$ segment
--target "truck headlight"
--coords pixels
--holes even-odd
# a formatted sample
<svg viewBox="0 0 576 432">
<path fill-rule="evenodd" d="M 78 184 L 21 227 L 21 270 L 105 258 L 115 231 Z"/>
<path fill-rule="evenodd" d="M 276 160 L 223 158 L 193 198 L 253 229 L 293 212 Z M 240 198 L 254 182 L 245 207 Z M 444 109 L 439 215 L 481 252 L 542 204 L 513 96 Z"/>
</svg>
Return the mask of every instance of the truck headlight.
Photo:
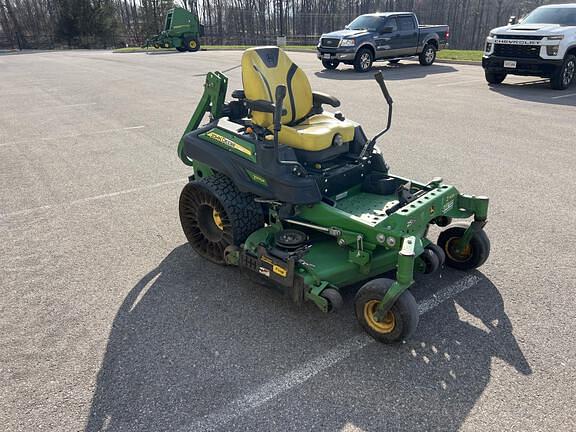
<svg viewBox="0 0 576 432">
<path fill-rule="evenodd" d="M 486 42 L 485 52 L 489 53 L 491 51 L 492 47 L 492 43 L 488 42 L 487 44 Z"/>
<path fill-rule="evenodd" d="M 559 45 L 548 45 L 547 48 L 547 55 L 550 56 L 557 56 L 559 51 Z"/>
<path fill-rule="evenodd" d="M 340 43 L 340 46 L 343 47 L 351 47 L 355 46 L 355 40 L 353 39 L 342 39 Z"/>
<path fill-rule="evenodd" d="M 489 38 L 495 38 L 496 36 L 496 34 L 492 32 L 489 33 Z"/>
<path fill-rule="evenodd" d="M 549 36 L 548 35 L 547 40 L 558 41 L 562 40 L 564 39 L 564 35 L 557 35 L 553 36 Z"/>
</svg>

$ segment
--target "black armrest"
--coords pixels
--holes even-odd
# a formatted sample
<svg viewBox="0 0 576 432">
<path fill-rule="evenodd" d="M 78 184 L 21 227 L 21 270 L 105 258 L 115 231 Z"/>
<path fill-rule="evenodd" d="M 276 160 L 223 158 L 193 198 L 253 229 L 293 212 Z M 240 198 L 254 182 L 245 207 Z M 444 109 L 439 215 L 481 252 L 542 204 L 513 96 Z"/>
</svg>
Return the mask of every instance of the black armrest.
<svg viewBox="0 0 576 432">
<path fill-rule="evenodd" d="M 313 98 L 313 106 L 316 107 L 321 107 L 321 105 L 326 104 L 336 108 L 340 106 L 340 101 L 336 98 L 327 94 L 319 92 L 312 92 Z"/>
<path fill-rule="evenodd" d="M 246 105 L 250 110 L 260 112 L 270 113 L 274 113 L 275 109 L 275 105 L 271 102 L 266 100 L 245 100 Z"/>
<path fill-rule="evenodd" d="M 232 91 L 232 97 L 236 99 L 245 99 L 245 94 L 244 90 L 240 89 L 239 89 Z"/>
<path fill-rule="evenodd" d="M 245 104 L 250 110 L 259 112 L 270 113 L 275 114 L 275 104 L 269 101 L 265 100 L 249 100 L 244 100 Z M 286 115 L 287 111 L 284 108 L 282 111 L 282 115 Z"/>
</svg>

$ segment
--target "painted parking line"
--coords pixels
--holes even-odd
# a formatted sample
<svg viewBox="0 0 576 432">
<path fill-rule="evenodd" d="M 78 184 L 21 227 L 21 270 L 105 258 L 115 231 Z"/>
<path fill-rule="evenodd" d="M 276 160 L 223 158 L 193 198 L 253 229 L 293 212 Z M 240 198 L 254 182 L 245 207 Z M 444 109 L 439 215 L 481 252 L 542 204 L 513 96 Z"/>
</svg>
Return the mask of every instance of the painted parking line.
<svg viewBox="0 0 576 432">
<path fill-rule="evenodd" d="M 366 334 L 355 336 L 333 349 L 301 365 L 296 369 L 264 384 L 252 392 L 234 400 L 222 409 L 212 412 L 191 425 L 180 428 L 178 432 L 205 432 L 217 429 L 231 422 L 236 418 L 245 414 L 259 407 L 295 387 L 304 383 L 318 374 L 342 361 L 376 341 Z M 468 275 L 441 290 L 432 297 L 424 300 L 419 304 L 419 314 L 425 314 L 434 309 L 447 300 L 476 285 L 482 279 L 475 275 Z"/>
<path fill-rule="evenodd" d="M 557 96 L 552 97 L 551 99 L 561 99 L 565 98 L 572 97 L 576 96 L 576 93 L 572 93 L 574 94 L 569 94 Z"/>
<path fill-rule="evenodd" d="M 483 81 L 476 79 L 474 80 L 460 81 L 442 84 L 438 84 L 435 86 L 440 87 L 442 87 L 458 85 L 468 84 L 475 83 L 479 83 Z"/>
<path fill-rule="evenodd" d="M 18 141 L 7 142 L 5 143 L 0 143 L 0 147 L 22 144 L 33 142 L 44 141 L 50 141 L 62 139 L 75 138 L 84 136 L 88 136 L 111 133 L 141 129 L 145 128 L 144 124 L 139 126 L 134 126 L 115 129 L 109 129 L 105 130 L 66 135 L 54 137 L 41 137 Z"/>
<path fill-rule="evenodd" d="M 0 214 L 0 219 L 15 216 L 23 215 L 40 211 L 51 209 L 71 206 L 113 197 L 157 188 L 168 185 L 179 184 L 185 185 L 186 181 L 185 179 L 179 179 L 170 181 L 164 182 L 118 191 L 79 199 L 64 203 L 40 206 L 16 211 L 2 214 Z"/>
</svg>

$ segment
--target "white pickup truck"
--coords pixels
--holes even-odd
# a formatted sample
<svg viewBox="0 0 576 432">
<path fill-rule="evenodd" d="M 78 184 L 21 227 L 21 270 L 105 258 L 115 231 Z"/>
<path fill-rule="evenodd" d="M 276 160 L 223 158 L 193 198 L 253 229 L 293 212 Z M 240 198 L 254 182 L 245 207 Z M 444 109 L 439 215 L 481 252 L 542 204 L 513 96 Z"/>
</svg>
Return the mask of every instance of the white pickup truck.
<svg viewBox="0 0 576 432">
<path fill-rule="evenodd" d="M 492 84 L 501 84 L 508 74 L 550 78 L 552 88 L 562 90 L 566 89 L 574 82 L 576 74 L 576 3 L 571 4 L 548 5 L 537 8 L 516 24 L 513 16 L 510 25 L 493 29 L 487 38 L 482 63 L 487 81 Z"/>
</svg>

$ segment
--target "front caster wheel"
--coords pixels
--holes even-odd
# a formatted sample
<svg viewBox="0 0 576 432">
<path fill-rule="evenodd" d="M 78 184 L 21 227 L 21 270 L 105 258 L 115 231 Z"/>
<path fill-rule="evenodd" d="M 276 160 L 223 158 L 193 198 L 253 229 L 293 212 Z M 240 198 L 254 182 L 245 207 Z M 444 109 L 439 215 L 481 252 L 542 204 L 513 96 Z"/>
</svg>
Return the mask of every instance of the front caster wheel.
<svg viewBox="0 0 576 432">
<path fill-rule="evenodd" d="M 341 294 L 336 289 L 332 288 L 326 288 L 321 292 L 320 296 L 326 299 L 328 303 L 328 313 L 334 312 L 340 309 L 343 304 L 343 300 Z"/>
<path fill-rule="evenodd" d="M 378 321 L 375 317 L 375 313 L 378 305 L 386 293 L 394 283 L 393 280 L 381 278 L 370 281 L 360 288 L 355 298 L 355 313 L 358 321 L 365 331 L 378 341 L 384 343 L 392 343 L 401 341 L 407 339 L 413 334 L 417 327 L 419 319 L 418 306 L 412 294 L 407 290 L 403 292 L 382 320 Z"/>
<path fill-rule="evenodd" d="M 468 226 L 464 224 L 452 225 L 441 233 L 438 239 L 438 246 L 442 248 L 446 255 L 446 265 L 450 267 L 465 271 L 475 269 L 479 267 L 485 263 L 490 253 L 490 241 L 484 230 L 481 230 L 475 233 L 466 247 L 460 247 L 458 240 L 461 239 Z"/>
</svg>

